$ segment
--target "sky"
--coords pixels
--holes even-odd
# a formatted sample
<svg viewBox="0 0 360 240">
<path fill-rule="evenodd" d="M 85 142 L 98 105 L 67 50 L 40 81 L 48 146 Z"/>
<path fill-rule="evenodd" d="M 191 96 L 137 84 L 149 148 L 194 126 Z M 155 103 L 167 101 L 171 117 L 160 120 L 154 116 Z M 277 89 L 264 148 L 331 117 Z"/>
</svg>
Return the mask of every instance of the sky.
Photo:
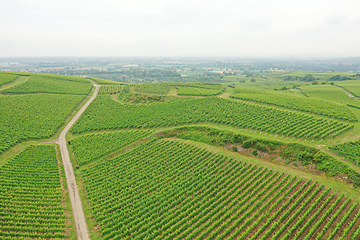
<svg viewBox="0 0 360 240">
<path fill-rule="evenodd" d="M 0 57 L 39 56 L 137 56 L 240 57 L 350 57 L 360 57 L 360 0 L 151 0 L 100 0 L 0 0 Z"/>
</svg>

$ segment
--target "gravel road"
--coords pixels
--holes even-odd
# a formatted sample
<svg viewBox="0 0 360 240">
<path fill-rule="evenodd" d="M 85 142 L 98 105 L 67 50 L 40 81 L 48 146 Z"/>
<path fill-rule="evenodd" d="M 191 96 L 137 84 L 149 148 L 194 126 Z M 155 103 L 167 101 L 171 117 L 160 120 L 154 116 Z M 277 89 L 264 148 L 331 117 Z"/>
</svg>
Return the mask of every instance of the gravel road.
<svg viewBox="0 0 360 240">
<path fill-rule="evenodd" d="M 68 188 L 74 219 L 77 235 L 77 239 L 86 240 L 90 239 L 87 227 L 80 197 L 77 188 L 76 181 L 67 146 L 66 138 L 65 138 L 68 131 L 86 109 L 90 104 L 96 97 L 100 86 L 94 84 L 96 89 L 91 97 L 75 116 L 68 124 L 61 133 L 57 141 L 59 145 L 66 176 Z"/>
</svg>

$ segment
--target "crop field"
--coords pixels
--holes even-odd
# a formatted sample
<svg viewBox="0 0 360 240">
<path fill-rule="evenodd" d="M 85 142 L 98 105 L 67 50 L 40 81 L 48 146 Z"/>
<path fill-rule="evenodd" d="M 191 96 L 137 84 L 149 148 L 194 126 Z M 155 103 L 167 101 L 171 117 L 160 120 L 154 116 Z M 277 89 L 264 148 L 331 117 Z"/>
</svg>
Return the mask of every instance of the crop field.
<svg viewBox="0 0 360 240">
<path fill-rule="evenodd" d="M 102 85 L 99 90 L 99 94 L 116 94 L 122 91 L 123 86 L 121 85 Z"/>
<path fill-rule="evenodd" d="M 216 98 L 192 99 L 187 99 L 147 105 L 124 105 L 117 103 L 108 97 L 103 97 L 99 96 L 94 102 L 85 112 L 78 122 L 71 131 L 74 133 L 79 133 L 92 130 L 111 129 L 131 127 L 148 127 L 173 126 L 184 124 L 207 122 L 226 124 L 243 128 L 259 130 L 270 133 L 296 137 L 299 138 L 305 137 L 314 139 L 319 138 L 334 137 L 352 128 L 352 125 L 323 118 L 317 118 L 310 116 L 246 103 L 227 100 Z"/>
<path fill-rule="evenodd" d="M 17 75 L 2 73 L 0 73 L 0 85 L 2 85 L 6 83 L 10 82 L 14 80 L 18 77 Z"/>
<path fill-rule="evenodd" d="M 110 239 L 211 239 L 270 239 L 274 240 L 303 239 L 360 239 L 360 168 L 358 164 L 360 157 L 360 102 L 357 93 L 360 83 L 358 75 L 332 72 L 287 72 L 234 74 L 230 67 L 226 74 L 200 70 L 192 71 L 191 81 L 197 81 L 198 73 L 214 82 L 178 82 L 181 69 L 169 73 L 177 75 L 173 83 L 166 82 L 164 77 L 150 76 L 157 83 L 148 84 L 127 75 L 123 83 L 96 78 L 22 72 L 0 73 L 0 187 L 0 239 L 79 239 L 78 232 L 88 233 L 91 240 Z M 302 79 L 311 73 L 315 77 L 312 82 Z M 81 76 L 92 76 L 88 67 Z M 162 71 L 154 69 L 151 73 L 161 75 Z M 87 229 L 77 222 L 81 217 Z"/>
<path fill-rule="evenodd" d="M 9 148 L 22 140 L 46 138 L 54 134 L 57 129 L 63 124 L 65 119 L 75 108 L 82 100 L 85 96 L 75 95 L 39 94 L 23 95 L 0 96 L 0 153 L 5 151 Z"/>
<path fill-rule="evenodd" d="M 308 86 L 301 86 L 301 88 L 302 92 L 306 94 L 308 97 L 313 98 L 317 98 L 332 102 L 334 102 L 342 104 L 347 104 L 356 105 L 356 106 L 360 105 L 360 102 L 353 98 L 345 91 L 339 87 L 332 85 L 320 85 L 316 86 L 314 85 L 310 85 Z"/>
<path fill-rule="evenodd" d="M 243 88 L 236 88 L 234 94 L 230 97 L 241 99 L 265 103 L 297 110 L 313 113 L 330 117 L 333 117 L 338 119 L 347 120 L 352 122 L 357 120 L 356 118 L 349 108 L 346 106 L 323 100 L 316 98 L 311 98 L 303 96 L 298 96 L 286 94 L 278 93 L 278 92 L 253 89 L 246 88 L 242 87 Z M 345 93 L 342 94 L 345 96 Z"/>
<path fill-rule="evenodd" d="M 336 82 L 336 86 L 337 85 L 341 87 L 342 87 L 348 91 L 353 95 L 357 97 L 360 97 L 360 80 L 356 80 L 358 81 L 344 81 Z"/>
<path fill-rule="evenodd" d="M 96 219 L 99 223 L 103 239 L 111 239 L 115 237 L 121 239 L 269 239 L 328 239 L 353 237 L 355 240 L 359 235 L 358 225 L 360 212 L 359 202 L 336 194 L 318 183 L 295 178 L 283 173 L 268 170 L 259 166 L 243 163 L 224 156 L 210 153 L 203 149 L 174 141 L 152 141 L 108 161 L 99 163 L 89 168 L 83 168 L 82 173 L 91 206 Z M 103 172 L 108 173 L 104 177 Z"/>
<path fill-rule="evenodd" d="M 81 95 L 87 95 L 90 91 L 92 89 L 92 85 L 88 82 L 79 82 L 63 79 L 39 76 L 35 75 L 36 76 L 30 76 L 29 80 L 22 84 L 8 89 L 2 90 L 1 93 L 48 93 L 72 94 Z"/>
<path fill-rule="evenodd" d="M 190 95 L 197 96 L 208 96 L 217 95 L 221 93 L 222 91 L 222 89 L 210 89 L 204 88 L 186 87 L 178 87 L 178 95 L 187 95 L 192 96 Z"/>
<path fill-rule="evenodd" d="M 100 157 L 105 154 L 124 147 L 150 134 L 152 131 L 132 130 L 134 131 L 124 131 L 107 133 L 97 134 L 91 134 L 82 136 L 69 141 L 75 155 L 75 158 L 78 164 L 81 165 L 88 163 L 95 159 Z"/>
<path fill-rule="evenodd" d="M 164 83 L 156 83 L 152 84 L 141 84 L 135 85 L 135 91 L 139 92 L 140 93 L 146 93 L 155 94 L 166 95 L 170 88 L 168 84 Z"/>
<path fill-rule="evenodd" d="M 113 81 L 109 80 L 102 79 L 98 78 L 88 78 L 94 81 L 99 84 L 104 85 L 114 85 L 116 84 L 123 85 L 123 83 Z"/>
<path fill-rule="evenodd" d="M 60 179 L 58 163 L 54 146 L 44 145 L 30 146 L 10 160 L 0 168 L 0 239 L 64 239 L 66 226 L 64 209 L 61 205 L 63 195 L 61 191 Z"/>
<path fill-rule="evenodd" d="M 349 160 L 353 162 L 354 164 L 359 165 L 360 157 L 360 140 L 352 142 L 348 142 L 333 146 L 330 147 L 330 149 L 335 150 L 339 155 L 344 156 Z"/>
</svg>

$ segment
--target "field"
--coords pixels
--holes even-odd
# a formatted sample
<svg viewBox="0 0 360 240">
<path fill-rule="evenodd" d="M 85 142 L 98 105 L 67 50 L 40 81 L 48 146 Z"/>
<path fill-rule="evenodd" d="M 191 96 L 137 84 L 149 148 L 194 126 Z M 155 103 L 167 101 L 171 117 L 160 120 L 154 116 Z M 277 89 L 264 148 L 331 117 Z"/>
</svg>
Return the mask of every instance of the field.
<svg viewBox="0 0 360 240">
<path fill-rule="evenodd" d="M 107 161 L 82 170 L 85 184 L 94 214 L 101 228 L 103 239 L 110 239 L 116 236 L 122 239 L 130 238 L 137 239 L 246 239 L 287 239 L 335 237 L 358 237 L 359 232 L 352 228 L 340 227 L 358 221 L 360 207 L 358 202 L 335 194 L 315 182 L 298 179 L 282 173 L 271 171 L 254 165 L 242 163 L 220 155 L 215 155 L 202 149 L 172 141 L 161 141 L 159 142 L 150 142 L 140 147 Z M 103 176 L 102 172 L 107 172 L 107 177 Z M 324 222 L 325 217 L 330 220 Z"/>
<path fill-rule="evenodd" d="M 158 94 L 165 95 L 166 95 L 169 90 L 169 86 L 166 84 L 159 84 L 156 83 L 152 84 L 141 84 L 135 85 L 135 91 L 142 93 Z"/>
<path fill-rule="evenodd" d="M 47 145 L 35 145 L 27 148 L 10 160 L 0 168 L 0 197 L 1 201 L 0 206 L 0 239 L 57 239 L 64 238 L 66 225 L 65 218 L 64 207 L 62 207 L 62 200 L 63 194 L 61 188 L 58 161 L 56 155 L 55 147 Z"/>
<path fill-rule="evenodd" d="M 125 105 L 117 103 L 107 96 L 100 96 L 95 100 L 93 105 L 89 107 L 71 131 L 74 133 L 80 133 L 91 130 L 112 129 L 131 127 L 148 127 L 173 126 L 184 124 L 207 122 L 226 124 L 243 128 L 254 129 L 270 133 L 303 138 L 303 137 L 312 139 L 334 137 L 354 127 L 349 124 L 322 118 L 317 118 L 310 116 L 242 102 L 231 101 L 218 98 L 190 99 L 179 100 L 149 105 Z"/>
<path fill-rule="evenodd" d="M 73 150 L 76 160 L 79 165 L 83 165 L 92 161 L 95 159 L 110 153 L 115 150 L 120 149 L 138 140 L 139 140 L 145 136 L 150 134 L 150 131 L 134 130 L 136 131 L 126 131 L 109 133 L 97 134 L 91 134 L 79 137 L 71 140 L 69 144 L 70 144 Z"/>
<path fill-rule="evenodd" d="M 24 83 L 20 85 L 1 91 L 3 93 L 53 93 L 66 94 L 87 95 L 90 91 L 93 86 L 89 83 L 83 82 L 78 82 L 70 80 L 39 76 L 35 75 L 36 76 L 30 76 L 30 79 Z"/>
<path fill-rule="evenodd" d="M 36 94 L 32 94 L 30 95 L 22 95 L 0 96 L 0 110 L 1 114 L 0 123 L 0 153 L 5 151 L 20 141 L 28 139 L 34 139 L 47 138 L 51 136 L 61 127 L 64 122 L 64 120 L 76 107 L 80 103 L 84 97 L 79 95 Z"/>
<path fill-rule="evenodd" d="M 236 88 L 234 94 L 230 97 L 247 100 L 279 106 L 283 107 L 317 114 L 353 122 L 357 120 L 351 110 L 345 106 L 317 98 L 311 98 L 304 96 L 296 96 L 287 94 L 283 94 L 278 92 L 253 89 L 252 88 Z"/>
<path fill-rule="evenodd" d="M 121 92 L 123 88 L 123 86 L 121 85 L 103 85 L 100 87 L 99 94 L 116 94 Z"/>
<path fill-rule="evenodd" d="M 15 75 L 9 74 L 0 73 L 0 85 L 1 85 L 5 84 L 14 80 L 19 76 Z"/>
<path fill-rule="evenodd" d="M 360 103 L 357 93 L 360 83 L 355 75 L 330 72 L 279 72 L 270 73 L 250 73 L 246 75 L 216 76 L 223 83 L 165 82 L 163 76 L 155 83 L 145 84 L 126 76 L 123 83 L 95 78 L 35 73 L 0 73 L 0 133 L 0 239 L 79 239 L 78 230 L 88 232 L 91 240 L 108 239 L 254 239 L 345 239 L 360 239 L 360 169 L 358 161 L 360 154 Z M 191 71 L 193 80 L 201 74 L 206 78 L 208 73 L 197 66 Z M 88 230 L 79 224 L 79 210 L 83 210 Z M 161 74 L 159 70 L 148 70 L 147 74 Z M 178 71 L 168 71 L 178 79 Z M 74 115 L 81 117 L 75 122 Z"/>
</svg>

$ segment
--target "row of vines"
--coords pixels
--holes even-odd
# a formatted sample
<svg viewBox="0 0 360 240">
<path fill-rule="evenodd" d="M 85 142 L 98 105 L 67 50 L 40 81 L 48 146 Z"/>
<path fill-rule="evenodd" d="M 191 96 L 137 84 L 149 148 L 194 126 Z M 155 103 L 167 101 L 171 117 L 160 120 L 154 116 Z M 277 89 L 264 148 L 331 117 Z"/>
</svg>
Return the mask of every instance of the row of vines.
<svg viewBox="0 0 360 240">
<path fill-rule="evenodd" d="M 27 148 L 19 154 L 5 163 L 0 169 L 0 239 L 64 239 L 66 226 L 64 208 L 61 206 L 62 202 L 62 196 L 58 163 L 54 146 L 44 145 L 35 145 Z"/>
<path fill-rule="evenodd" d="M 146 105 L 124 105 L 117 103 L 107 96 L 99 96 L 85 112 L 71 131 L 77 133 L 94 130 L 107 129 L 128 128 L 174 126 L 183 124 L 187 124 L 207 122 L 230 125 L 242 128 L 257 130 L 280 135 L 291 136 L 298 138 L 315 139 L 322 139 L 330 137 L 335 137 L 352 128 L 352 125 L 324 118 L 316 118 L 313 116 L 262 106 L 212 97 L 200 99 L 186 99 Z"/>
<path fill-rule="evenodd" d="M 307 181 L 281 173 L 238 161 L 221 155 L 213 154 L 204 149 L 175 141 L 151 141 L 117 157 L 92 166 L 82 168 L 81 172 L 94 216 L 100 227 L 103 239 L 220 239 L 358 239 L 360 232 L 360 206 L 358 202 L 343 195 L 338 195 L 315 182 Z"/>
</svg>

